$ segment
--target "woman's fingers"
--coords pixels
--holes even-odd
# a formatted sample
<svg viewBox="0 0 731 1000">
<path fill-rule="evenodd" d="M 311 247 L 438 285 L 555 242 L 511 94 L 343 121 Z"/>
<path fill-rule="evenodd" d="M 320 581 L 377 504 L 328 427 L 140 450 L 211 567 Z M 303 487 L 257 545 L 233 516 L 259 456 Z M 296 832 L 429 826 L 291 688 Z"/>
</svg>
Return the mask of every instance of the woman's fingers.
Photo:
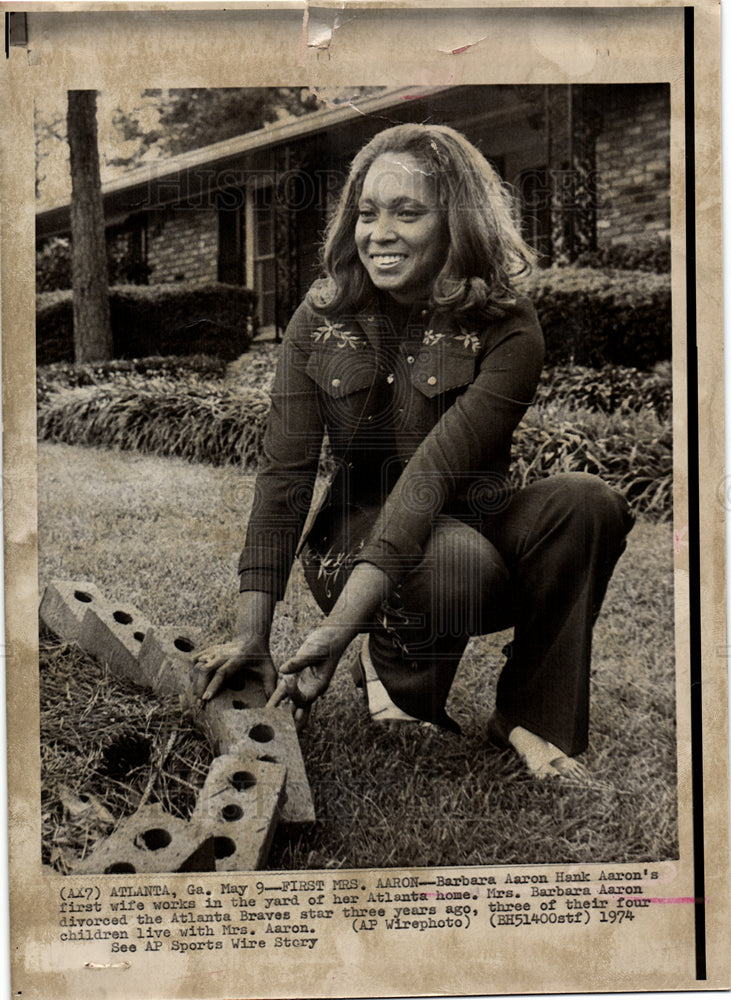
<svg viewBox="0 0 731 1000">
<path fill-rule="evenodd" d="M 252 665 L 252 671 L 261 679 L 265 697 L 270 698 L 276 689 L 278 678 L 276 667 L 270 657 L 265 657 L 257 663 Z"/>
<path fill-rule="evenodd" d="M 229 644 L 223 644 L 205 649 L 196 655 L 194 662 L 193 675 L 193 688 L 195 695 L 205 701 L 210 700 L 220 689 L 225 683 L 232 660 L 231 655 L 232 651 Z"/>
<path fill-rule="evenodd" d="M 311 711 L 311 706 L 309 705 L 303 708 L 296 708 L 294 712 L 294 721 L 297 733 L 300 732 L 308 725 Z"/>
<path fill-rule="evenodd" d="M 289 697 L 298 708 L 306 708 L 314 701 L 324 693 L 328 686 L 334 669 L 331 663 L 325 662 L 313 665 L 311 657 L 306 657 L 299 654 L 280 667 L 280 685 L 287 693 L 280 697 L 280 701 L 285 697 Z"/>
<path fill-rule="evenodd" d="M 193 689 L 194 693 L 198 698 L 202 697 L 210 681 L 211 674 L 218 669 L 221 664 L 227 661 L 219 657 L 213 658 L 203 658 L 203 654 L 194 661 L 193 670 Z"/>
<path fill-rule="evenodd" d="M 296 655 L 284 663 L 279 669 L 280 675 L 288 675 L 300 673 L 307 667 L 321 664 L 327 659 L 328 653 L 320 651 L 313 654 L 309 654 L 300 650 Z"/>
<path fill-rule="evenodd" d="M 283 701 L 291 699 L 291 694 L 294 687 L 296 687 L 296 678 L 282 678 L 277 685 L 273 693 L 267 702 L 266 707 L 271 708 L 279 706 Z"/>
<path fill-rule="evenodd" d="M 292 692 L 296 688 L 297 678 L 290 676 L 286 678 L 282 678 L 276 688 L 266 705 L 267 708 L 277 707 L 284 702 L 289 702 L 291 707 L 294 721 L 297 732 L 301 732 L 307 725 L 309 721 L 311 710 L 311 705 L 306 705 L 298 707 L 292 697 Z"/>
<path fill-rule="evenodd" d="M 260 678 L 266 697 L 271 696 L 276 686 L 277 676 L 276 668 L 268 653 L 260 651 L 248 651 L 235 641 L 216 645 L 200 651 L 194 659 L 193 678 L 193 688 L 195 695 L 205 701 L 212 699 L 233 677 L 245 670 Z"/>
<path fill-rule="evenodd" d="M 210 681 L 204 692 L 201 696 L 201 700 L 205 702 L 211 700 L 225 685 L 228 678 L 224 665 L 216 671 Z"/>
</svg>

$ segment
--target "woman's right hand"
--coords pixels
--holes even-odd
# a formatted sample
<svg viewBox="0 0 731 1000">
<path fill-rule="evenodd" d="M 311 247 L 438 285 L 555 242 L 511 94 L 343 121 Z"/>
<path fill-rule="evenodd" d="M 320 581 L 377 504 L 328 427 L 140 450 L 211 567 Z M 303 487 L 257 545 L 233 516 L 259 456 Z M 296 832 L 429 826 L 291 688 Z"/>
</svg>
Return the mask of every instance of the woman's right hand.
<svg viewBox="0 0 731 1000">
<path fill-rule="evenodd" d="M 241 637 L 228 642 L 216 644 L 200 651 L 194 658 L 193 691 L 195 695 L 205 702 L 211 699 L 232 680 L 245 671 L 260 678 L 267 698 L 271 696 L 275 689 L 277 681 L 277 672 L 270 653 L 268 640 L 260 636 Z"/>
</svg>

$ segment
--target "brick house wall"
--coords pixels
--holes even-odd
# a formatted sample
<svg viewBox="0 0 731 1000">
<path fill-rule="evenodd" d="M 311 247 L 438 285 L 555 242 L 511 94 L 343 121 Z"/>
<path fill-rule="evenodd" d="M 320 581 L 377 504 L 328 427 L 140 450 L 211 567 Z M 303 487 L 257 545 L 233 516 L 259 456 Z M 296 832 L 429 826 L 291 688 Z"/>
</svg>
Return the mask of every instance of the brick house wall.
<svg viewBox="0 0 731 1000">
<path fill-rule="evenodd" d="M 180 281 L 217 281 L 218 255 L 218 216 L 215 208 L 171 208 L 149 212 L 147 232 L 147 262 L 151 269 L 149 279 L 150 284 Z"/>
<path fill-rule="evenodd" d="M 602 113 L 602 127 L 596 141 L 597 194 L 597 240 L 600 247 L 629 243 L 656 242 L 670 237 L 670 94 L 668 85 L 659 85 L 643 89 L 643 99 L 638 101 L 632 87 L 615 87 Z"/>
</svg>

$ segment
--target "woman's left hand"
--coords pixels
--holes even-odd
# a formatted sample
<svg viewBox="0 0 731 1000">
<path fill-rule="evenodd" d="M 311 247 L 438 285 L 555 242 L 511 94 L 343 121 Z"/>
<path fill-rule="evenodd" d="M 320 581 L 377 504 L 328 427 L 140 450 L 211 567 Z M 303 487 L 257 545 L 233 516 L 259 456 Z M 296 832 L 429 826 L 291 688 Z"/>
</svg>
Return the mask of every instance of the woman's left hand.
<svg viewBox="0 0 731 1000">
<path fill-rule="evenodd" d="M 280 668 L 280 681 L 267 706 L 275 706 L 289 698 L 295 707 L 295 720 L 299 729 L 306 724 L 311 704 L 326 691 L 342 655 L 358 633 L 366 629 L 380 603 L 388 596 L 390 585 L 385 573 L 372 564 L 362 563 L 356 566 L 328 618 L 309 635 L 296 654 Z"/>
<path fill-rule="evenodd" d="M 326 691 L 334 674 L 340 659 L 352 636 L 336 626 L 323 624 L 311 633 L 294 656 L 280 667 L 281 680 L 274 694 L 268 704 L 274 707 L 289 697 L 297 709 L 308 710 L 312 703 Z"/>
</svg>

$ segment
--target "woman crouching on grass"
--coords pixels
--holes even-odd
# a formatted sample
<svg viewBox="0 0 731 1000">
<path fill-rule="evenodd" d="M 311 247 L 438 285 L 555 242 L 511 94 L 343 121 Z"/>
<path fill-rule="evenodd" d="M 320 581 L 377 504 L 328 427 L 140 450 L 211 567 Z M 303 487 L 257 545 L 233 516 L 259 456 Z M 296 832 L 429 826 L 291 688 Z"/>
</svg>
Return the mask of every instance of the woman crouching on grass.
<svg viewBox="0 0 731 1000">
<path fill-rule="evenodd" d="M 326 617 L 281 669 L 273 705 L 289 697 L 300 718 L 326 690 L 349 643 L 365 631 L 359 663 L 371 713 L 375 719 L 423 720 L 459 732 L 444 707 L 468 638 L 514 626 L 486 735 L 494 744 L 516 749 L 532 773 L 589 783 L 589 771 L 573 757 L 588 747 L 591 630 L 632 521 L 626 502 L 596 477 L 583 474 L 556 475 L 515 491 L 508 478 L 512 433 L 533 399 L 545 351 L 534 307 L 512 291 L 511 279 L 530 265 L 533 256 L 513 221 L 509 197 L 484 157 L 460 134 L 448 127 L 405 124 L 378 133 L 356 156 L 324 245 L 325 280 L 315 284 L 291 320 L 283 342 L 245 547 L 241 556 L 237 637 L 198 656 L 196 691 L 205 701 L 244 669 L 260 674 L 269 695 L 278 681 L 268 642 L 275 604 L 284 594 L 293 560 L 299 554 L 309 586 Z M 325 429 L 338 467 L 325 499 L 305 530 Z"/>
</svg>

